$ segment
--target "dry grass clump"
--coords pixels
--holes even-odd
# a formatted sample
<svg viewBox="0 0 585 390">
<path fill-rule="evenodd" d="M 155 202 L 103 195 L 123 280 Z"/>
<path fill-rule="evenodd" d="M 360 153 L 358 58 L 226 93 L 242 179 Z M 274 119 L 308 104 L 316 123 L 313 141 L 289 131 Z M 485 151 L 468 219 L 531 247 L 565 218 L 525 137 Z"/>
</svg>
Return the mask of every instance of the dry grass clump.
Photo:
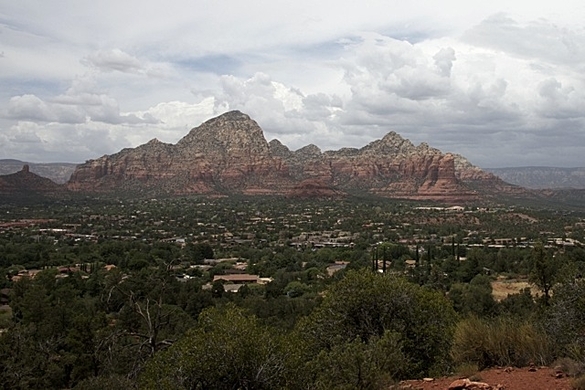
<svg viewBox="0 0 585 390">
<path fill-rule="evenodd" d="M 572 388 L 576 390 L 585 390 L 585 375 L 582 375 L 572 380 L 571 384 Z"/>
<path fill-rule="evenodd" d="M 470 363 L 476 363 L 479 370 L 495 366 L 511 366 L 522 367 L 530 364 L 545 365 L 551 361 L 552 349 L 549 341 L 546 335 L 531 324 L 523 323 L 509 319 L 483 320 L 476 318 L 470 318 L 460 322 L 456 329 L 452 349 L 452 357 L 455 364 Z"/>
<path fill-rule="evenodd" d="M 551 366 L 556 370 L 559 370 L 566 375 L 572 377 L 577 377 L 585 375 L 585 363 L 572 359 L 568 357 L 564 357 L 554 361 Z"/>
<path fill-rule="evenodd" d="M 561 372 L 565 375 L 569 377 L 573 377 L 571 384 L 572 388 L 576 390 L 585 390 L 585 363 L 568 357 L 563 357 L 555 360 L 551 366 L 555 369 L 556 372 Z"/>
<path fill-rule="evenodd" d="M 479 369 L 477 363 L 471 362 L 465 362 L 460 364 L 455 368 L 454 372 L 457 377 L 465 378 L 469 378 L 477 376 Z"/>
</svg>

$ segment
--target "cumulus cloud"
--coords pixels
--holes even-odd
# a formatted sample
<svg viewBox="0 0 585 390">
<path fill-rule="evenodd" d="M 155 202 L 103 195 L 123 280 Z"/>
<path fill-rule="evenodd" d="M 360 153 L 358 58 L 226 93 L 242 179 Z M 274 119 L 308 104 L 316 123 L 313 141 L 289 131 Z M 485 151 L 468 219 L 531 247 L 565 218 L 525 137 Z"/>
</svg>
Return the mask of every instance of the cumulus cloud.
<svg viewBox="0 0 585 390">
<path fill-rule="evenodd" d="M 463 40 L 475 46 L 487 47 L 503 51 L 512 55 L 530 59 L 535 62 L 539 59 L 554 64 L 573 64 L 582 70 L 585 65 L 585 31 L 561 27 L 549 21 L 541 19 L 523 24 L 518 22 L 506 14 L 496 14 L 470 29 L 464 34 Z"/>
<path fill-rule="evenodd" d="M 443 77 L 450 77 L 452 66 L 453 68 L 453 63 L 456 59 L 455 52 L 453 48 L 449 47 L 447 48 L 443 48 L 432 57 L 435 61 L 435 65 L 439 70 L 439 74 Z"/>
<path fill-rule="evenodd" d="M 101 122 L 109 124 L 136 124 L 145 123 L 154 124 L 159 121 L 151 115 L 147 115 L 140 117 L 134 114 L 121 114 L 117 101 L 113 98 L 104 94 L 81 93 L 75 95 L 69 94 L 59 95 L 48 101 L 43 100 L 34 95 L 25 95 L 12 97 L 9 102 L 7 110 L 8 118 L 27 121 L 52 122 L 67 124 L 76 124 L 88 122 Z"/>
<path fill-rule="evenodd" d="M 164 4 L 108 1 L 89 14 L 85 4 L 68 0 L 68 14 L 47 6 L 30 7 L 26 1 L 6 4 L 0 29 L 3 38 L 0 47 L 0 152 L 14 157 L 37 150 L 37 155 L 56 157 L 59 142 L 73 155 L 92 159 L 98 153 L 112 153 L 126 146 L 136 146 L 154 137 L 173 143 L 202 121 L 231 109 L 243 110 L 261 125 L 268 139 L 278 138 L 292 149 L 314 142 L 323 149 L 362 146 L 394 129 L 415 143 L 426 142 L 443 150 L 460 153 L 483 166 L 520 162 L 543 165 L 581 160 L 585 123 L 585 35 L 576 2 L 538 2 L 529 8 L 503 0 L 479 4 L 450 2 L 431 6 L 414 1 L 389 8 L 388 2 L 375 1 L 365 6 L 349 2 L 316 4 L 301 0 L 290 4 L 252 5 L 230 0 L 220 6 L 193 7 L 183 0 L 174 0 Z M 270 14 L 270 18 L 257 18 L 261 10 Z M 442 6 L 453 10 L 449 13 L 439 12 Z M 546 19 L 556 13 L 561 19 Z M 140 16 L 132 17 L 140 5 Z M 83 146 L 84 140 L 95 145 Z"/>
<path fill-rule="evenodd" d="M 576 118 L 583 119 L 585 116 L 585 94 L 571 86 L 566 87 L 559 81 L 555 78 L 550 78 L 540 82 L 538 90 L 538 94 L 541 99 L 539 109 L 543 116 L 551 118 L 563 119 L 572 119 Z"/>
<path fill-rule="evenodd" d="M 10 99 L 7 112 L 9 117 L 13 119 L 25 119 L 44 121 L 49 121 L 52 116 L 46 104 L 39 98 L 33 95 L 24 95 L 22 96 L 15 96 Z"/>
<path fill-rule="evenodd" d="M 82 64 L 89 66 L 92 66 L 102 71 L 107 72 L 117 71 L 125 73 L 140 73 L 144 68 L 140 61 L 136 58 L 116 48 L 117 49 L 101 50 L 88 55 L 81 60 Z"/>
<path fill-rule="evenodd" d="M 382 113 L 393 110 L 410 112 L 419 106 L 418 102 L 443 96 L 450 91 L 450 69 L 454 60 L 454 49 L 443 49 L 433 58 L 428 56 L 416 45 L 375 34 L 369 34 L 357 43 L 353 43 L 347 48 L 352 57 L 345 57 L 345 80 L 351 87 L 354 102 L 365 107 L 369 106 L 374 110 L 378 110 Z"/>
<path fill-rule="evenodd" d="M 222 112 L 228 110 L 237 109 L 247 113 L 258 122 L 265 132 L 268 139 L 277 138 L 292 149 L 298 148 L 312 142 L 321 142 L 322 147 L 327 148 L 338 143 L 332 142 L 332 138 L 340 139 L 342 135 L 335 123 L 335 113 L 339 111 L 343 101 L 338 96 L 321 93 L 305 95 L 300 91 L 273 80 L 267 74 L 258 73 L 247 79 L 242 79 L 232 76 L 224 76 L 221 80 L 222 89 L 215 100 L 215 112 Z"/>
<path fill-rule="evenodd" d="M 87 159 L 110 153 L 121 145 L 130 146 L 130 144 L 113 129 L 96 123 L 84 124 L 65 124 L 49 123 L 41 124 L 24 121 L 19 121 L 10 127 L 10 135 L 4 138 L 4 142 L 0 146 L 0 151 L 4 156 L 9 151 L 16 151 L 19 158 L 33 162 L 44 162 L 48 157 L 51 161 L 74 162 L 82 162 Z M 42 146 L 43 153 L 39 154 L 39 146 Z"/>
</svg>

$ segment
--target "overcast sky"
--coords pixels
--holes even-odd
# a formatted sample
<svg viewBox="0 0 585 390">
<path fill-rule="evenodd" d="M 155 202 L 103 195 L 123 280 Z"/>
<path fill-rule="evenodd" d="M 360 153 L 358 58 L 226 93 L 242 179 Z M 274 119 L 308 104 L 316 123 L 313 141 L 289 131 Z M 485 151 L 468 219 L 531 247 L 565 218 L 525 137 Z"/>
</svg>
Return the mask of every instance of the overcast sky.
<svg viewBox="0 0 585 390">
<path fill-rule="evenodd" d="M 417 144 L 425 142 L 443 151 L 462 154 L 479 167 L 529 166 L 585 166 L 585 1 L 430 1 L 270 0 L 99 0 L 0 0 L 0 158 L 14 158 L 32 162 L 80 162 L 148 142 L 152 137 L 173 144 L 202 122 L 234 108 L 249 114 L 263 128 L 267 141 L 276 138 L 293 150 L 312 143 L 324 150 L 363 146 L 393 130 Z"/>
</svg>

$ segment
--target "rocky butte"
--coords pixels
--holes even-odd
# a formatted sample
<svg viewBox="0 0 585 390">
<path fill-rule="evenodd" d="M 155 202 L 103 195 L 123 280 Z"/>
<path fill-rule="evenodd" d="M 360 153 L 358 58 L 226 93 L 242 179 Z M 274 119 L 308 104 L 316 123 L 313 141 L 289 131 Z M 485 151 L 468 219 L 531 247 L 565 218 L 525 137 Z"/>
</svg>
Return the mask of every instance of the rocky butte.
<svg viewBox="0 0 585 390">
<path fill-rule="evenodd" d="M 39 195 L 53 197 L 59 197 L 63 196 L 66 190 L 63 186 L 55 183 L 49 179 L 40 176 L 30 172 L 29 165 L 24 165 L 22 169 L 16 173 L 0 176 L 0 196 L 16 196 L 18 197 Z"/>
<path fill-rule="evenodd" d="M 238 111 L 231 111 L 210 120 L 193 129 L 176 144 L 163 143 L 155 139 L 138 147 L 124 149 L 114 155 L 106 155 L 77 166 L 66 187 L 71 191 L 104 193 L 118 191 L 128 191 L 146 194 L 186 195 L 191 194 L 226 195 L 235 194 L 254 195 L 315 196 L 339 196 L 355 194 L 423 200 L 458 201 L 470 201 L 487 194 L 523 192 L 520 188 L 509 185 L 492 174 L 475 167 L 461 156 L 442 152 L 423 143 L 417 146 L 394 132 L 359 149 L 351 148 L 322 152 L 316 145 L 309 145 L 293 152 L 277 140 L 267 142 L 259 125 L 247 115 Z"/>
</svg>

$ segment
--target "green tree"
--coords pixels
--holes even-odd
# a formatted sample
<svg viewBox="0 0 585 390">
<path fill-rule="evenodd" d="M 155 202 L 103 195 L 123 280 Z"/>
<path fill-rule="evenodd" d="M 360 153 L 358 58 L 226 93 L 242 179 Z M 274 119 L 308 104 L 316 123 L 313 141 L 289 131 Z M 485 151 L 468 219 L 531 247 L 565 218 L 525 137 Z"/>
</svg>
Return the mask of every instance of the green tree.
<svg viewBox="0 0 585 390">
<path fill-rule="evenodd" d="M 543 294 L 543 300 L 545 305 L 549 304 L 552 289 L 556 281 L 557 274 L 559 271 L 559 266 L 555 261 L 554 257 L 540 244 L 535 246 L 532 255 L 532 267 L 530 275 L 530 281 L 537 285 L 541 290 Z"/>
<path fill-rule="evenodd" d="M 380 339 L 373 339 L 367 344 L 357 339 L 347 343 L 336 345 L 330 350 L 322 350 L 319 354 L 311 363 L 312 368 L 316 373 L 314 384 L 314 389 L 345 389 L 349 390 L 358 389 L 379 389 L 387 387 L 393 382 L 393 378 L 399 374 L 400 369 L 405 363 L 405 358 L 400 348 L 400 335 L 387 333 Z"/>
<path fill-rule="evenodd" d="M 449 348 L 456 317 L 455 313 L 450 304 L 440 293 L 432 291 L 393 276 L 378 274 L 363 270 L 348 272 L 345 278 L 330 288 L 322 304 L 305 320 L 300 323 L 298 331 L 315 355 L 319 354 L 322 350 L 331 351 L 337 346 L 359 340 L 366 344 L 390 334 L 398 334 L 400 340 L 399 347 L 408 362 L 395 371 L 397 378 L 427 375 L 431 372 L 441 371 L 447 367 L 449 358 Z"/>
<path fill-rule="evenodd" d="M 493 297 L 491 283 L 489 276 L 479 274 L 475 276 L 469 284 L 456 284 L 452 285 L 448 295 L 449 299 L 453 302 L 453 306 L 458 313 L 468 315 L 472 314 L 481 317 L 496 316 L 498 307 L 496 302 Z"/>
<path fill-rule="evenodd" d="M 8 388 L 68 388 L 86 377 L 100 374 L 104 364 L 100 357 L 104 345 L 101 335 L 108 326 L 105 314 L 97 298 L 85 294 L 85 284 L 78 274 L 72 274 L 65 278 L 55 278 L 55 271 L 43 271 L 33 280 L 25 279 L 15 284 L 13 297 L 14 317 L 15 323 L 2 335 L 0 353 L 0 370 L 5 374 L 0 383 L 6 383 Z"/>
<path fill-rule="evenodd" d="M 547 332 L 554 341 L 560 355 L 568 356 L 574 359 L 585 362 L 585 280 L 581 279 L 563 282 L 555 287 L 555 292 L 551 299 L 545 322 Z"/>
<path fill-rule="evenodd" d="M 301 296 L 310 290 L 309 286 L 299 281 L 290 281 L 292 282 L 288 283 L 284 290 L 284 293 L 288 296 L 292 298 L 299 297 Z"/>
<path fill-rule="evenodd" d="M 532 295 L 529 287 L 522 289 L 520 293 L 514 294 L 510 294 L 504 299 L 499 302 L 499 308 L 500 314 L 504 314 L 508 316 L 512 316 L 523 319 L 529 319 L 533 317 L 536 311 L 536 304 Z"/>
<path fill-rule="evenodd" d="M 211 246 L 207 243 L 198 243 L 196 244 L 190 243 L 186 245 L 185 251 L 188 257 L 188 259 L 198 264 L 202 264 L 205 259 L 214 259 L 214 252 Z"/>
<path fill-rule="evenodd" d="M 139 379 L 140 388 L 145 389 L 247 389 L 276 389 L 283 383 L 285 368 L 284 353 L 279 339 L 267 328 L 259 324 L 255 317 L 248 314 L 231 304 L 222 309 L 214 308 L 206 309 L 200 314 L 197 327 L 187 333 L 187 335 L 169 349 L 158 354 L 147 364 L 143 373 Z"/>
</svg>

